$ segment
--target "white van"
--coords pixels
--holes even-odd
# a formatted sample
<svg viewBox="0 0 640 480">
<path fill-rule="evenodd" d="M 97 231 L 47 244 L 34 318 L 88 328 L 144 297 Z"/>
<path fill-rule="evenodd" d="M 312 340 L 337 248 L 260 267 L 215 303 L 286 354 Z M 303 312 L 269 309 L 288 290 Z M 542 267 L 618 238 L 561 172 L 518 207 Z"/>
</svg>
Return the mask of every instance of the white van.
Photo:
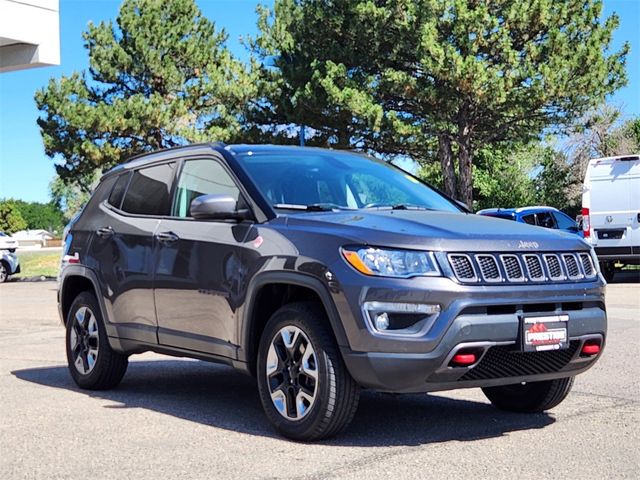
<svg viewBox="0 0 640 480">
<path fill-rule="evenodd" d="M 583 187 L 582 206 L 583 228 L 584 236 L 594 247 L 600 263 L 601 270 L 607 280 L 611 280 L 615 273 L 615 264 L 632 265 L 640 265 L 640 155 L 628 155 L 624 156 L 610 157 L 591 160 L 587 169 Z"/>
</svg>

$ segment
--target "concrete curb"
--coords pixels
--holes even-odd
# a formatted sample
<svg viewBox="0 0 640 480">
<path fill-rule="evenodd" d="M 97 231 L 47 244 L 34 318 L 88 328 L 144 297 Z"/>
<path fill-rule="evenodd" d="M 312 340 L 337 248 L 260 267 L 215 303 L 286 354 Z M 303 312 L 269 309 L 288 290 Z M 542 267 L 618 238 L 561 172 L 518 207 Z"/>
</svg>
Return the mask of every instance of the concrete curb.
<svg viewBox="0 0 640 480">
<path fill-rule="evenodd" d="M 8 279 L 8 282 L 33 282 L 52 281 L 56 281 L 57 279 L 56 277 L 50 276 L 46 276 L 42 275 L 44 276 L 21 277 L 12 277 Z"/>
</svg>

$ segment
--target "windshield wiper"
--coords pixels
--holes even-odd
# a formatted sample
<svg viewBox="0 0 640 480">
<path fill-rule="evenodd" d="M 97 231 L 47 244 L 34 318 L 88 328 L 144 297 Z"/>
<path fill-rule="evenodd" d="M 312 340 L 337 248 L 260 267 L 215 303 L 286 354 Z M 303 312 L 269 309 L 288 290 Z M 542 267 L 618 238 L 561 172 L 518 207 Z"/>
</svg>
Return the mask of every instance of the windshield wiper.
<svg viewBox="0 0 640 480">
<path fill-rule="evenodd" d="M 427 210 L 431 211 L 435 209 L 419 205 L 407 203 L 401 203 L 399 204 L 389 205 L 379 204 L 375 204 L 363 207 L 365 209 L 380 209 L 401 210 Z"/>
<path fill-rule="evenodd" d="M 340 206 L 336 204 L 330 203 L 316 203 L 307 205 L 299 204 L 293 204 L 279 203 L 277 204 L 273 204 L 273 207 L 277 209 L 292 210 L 315 212 L 324 212 L 338 210 L 356 210 L 351 208 Z"/>
</svg>

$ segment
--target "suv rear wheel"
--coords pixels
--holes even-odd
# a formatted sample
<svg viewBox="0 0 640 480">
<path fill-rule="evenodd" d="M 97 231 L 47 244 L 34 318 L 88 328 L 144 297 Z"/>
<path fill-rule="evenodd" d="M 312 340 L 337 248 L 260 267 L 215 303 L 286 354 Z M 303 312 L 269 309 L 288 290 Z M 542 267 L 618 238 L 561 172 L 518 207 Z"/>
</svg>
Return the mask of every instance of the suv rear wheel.
<svg viewBox="0 0 640 480">
<path fill-rule="evenodd" d="M 257 378 L 260 398 L 267 417 L 279 432 L 285 436 L 296 440 L 311 441 L 329 437 L 338 433 L 350 423 L 357 408 L 359 397 L 359 388 L 346 369 L 324 311 L 321 307 L 313 303 L 300 303 L 285 305 L 275 312 L 265 327 L 259 346 L 257 362 Z"/>
<path fill-rule="evenodd" d="M 109 344 L 97 299 L 91 292 L 82 292 L 75 299 L 68 313 L 66 325 L 66 346 L 69 371 L 76 384 L 82 388 L 96 390 L 100 390 L 113 388 L 120 382 L 126 371 L 128 364 L 128 357 L 112 350 Z"/>
<path fill-rule="evenodd" d="M 495 407 L 503 410 L 526 413 L 533 413 L 540 412 L 551 409 L 561 403 L 569 393 L 574 383 L 574 377 L 568 377 L 566 378 L 537 382 L 531 382 L 523 384 L 510 385 L 482 388 L 482 391 Z"/>
</svg>

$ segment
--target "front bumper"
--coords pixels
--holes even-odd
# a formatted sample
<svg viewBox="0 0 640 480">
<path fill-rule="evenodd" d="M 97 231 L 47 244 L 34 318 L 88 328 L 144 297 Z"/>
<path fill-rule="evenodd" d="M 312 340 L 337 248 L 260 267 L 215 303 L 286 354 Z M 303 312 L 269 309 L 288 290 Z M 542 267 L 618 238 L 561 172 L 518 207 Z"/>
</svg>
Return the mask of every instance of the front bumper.
<svg viewBox="0 0 640 480">
<path fill-rule="evenodd" d="M 350 307 L 349 311 L 339 305 L 340 316 L 351 314 L 351 318 L 342 318 L 350 345 L 340 347 L 349 372 L 361 386 L 381 391 L 403 393 L 422 392 L 517 383 L 524 381 L 539 381 L 576 375 L 593 365 L 601 353 L 588 359 L 579 356 L 584 339 L 599 338 L 604 347 L 607 323 L 604 299 L 604 282 L 598 277 L 592 281 L 558 285 L 496 286 L 464 286 L 445 278 L 418 278 L 407 280 L 385 280 L 384 284 L 367 278 L 368 285 L 342 285 Z M 410 336 L 386 335 L 376 331 L 360 307 L 366 302 L 396 302 L 438 304 L 442 310 L 424 330 Z M 534 358 L 529 354 L 516 352 L 519 341 L 520 319 L 523 314 L 554 315 L 561 313 L 569 314 L 568 334 L 571 341 L 569 350 L 555 351 L 559 358 Z M 483 345 L 483 357 L 471 367 L 448 367 L 448 361 L 460 345 Z M 531 368 L 518 369 L 502 368 L 511 364 L 532 364 Z M 359 328 L 349 328 L 353 323 Z"/>
</svg>

